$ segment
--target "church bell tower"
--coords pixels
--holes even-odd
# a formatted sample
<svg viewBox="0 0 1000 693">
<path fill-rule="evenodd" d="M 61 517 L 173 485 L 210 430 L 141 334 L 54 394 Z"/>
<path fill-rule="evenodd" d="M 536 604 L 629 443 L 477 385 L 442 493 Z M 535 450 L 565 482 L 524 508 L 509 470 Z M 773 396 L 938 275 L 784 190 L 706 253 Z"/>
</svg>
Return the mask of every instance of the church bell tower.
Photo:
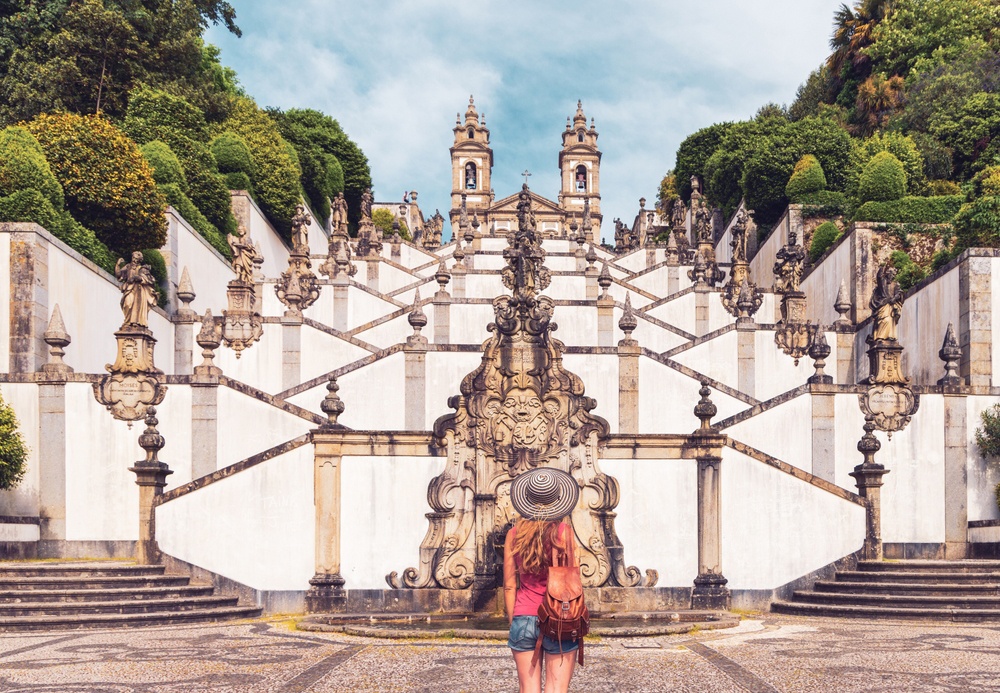
<svg viewBox="0 0 1000 693">
<path fill-rule="evenodd" d="M 582 103 L 578 101 L 577 110 L 571 121 L 568 116 L 565 130 L 562 135 L 563 145 L 559 155 L 559 166 L 561 174 L 561 188 L 558 200 L 560 208 L 573 215 L 580 221 L 583 216 L 585 201 L 589 200 L 589 211 L 592 228 L 591 240 L 599 243 L 602 217 L 600 203 L 600 163 L 602 154 L 597 147 L 598 134 L 592 118 L 588 129 L 586 117 L 582 108 Z"/>
<path fill-rule="evenodd" d="M 462 195 L 466 195 L 466 204 L 469 216 L 478 213 L 481 221 L 485 222 L 485 212 L 493 201 L 493 193 L 491 185 L 491 174 L 493 163 L 493 153 L 490 144 L 490 132 L 486 127 L 484 114 L 481 119 L 477 111 L 471 95 L 463 123 L 461 116 L 457 116 L 454 130 L 454 143 L 450 149 L 453 181 L 451 197 L 451 208 L 449 216 L 454 234 L 458 226 Z"/>
</svg>

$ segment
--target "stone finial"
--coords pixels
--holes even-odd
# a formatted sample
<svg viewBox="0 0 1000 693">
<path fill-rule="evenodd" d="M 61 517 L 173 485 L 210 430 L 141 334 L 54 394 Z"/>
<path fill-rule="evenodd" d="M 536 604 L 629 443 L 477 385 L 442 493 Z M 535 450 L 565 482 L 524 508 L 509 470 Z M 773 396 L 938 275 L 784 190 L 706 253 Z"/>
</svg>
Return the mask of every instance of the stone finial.
<svg viewBox="0 0 1000 693">
<path fill-rule="evenodd" d="M 421 329 L 427 325 L 428 321 L 427 317 L 420 307 L 420 292 L 418 287 L 415 291 L 413 302 L 414 308 L 409 314 L 407 319 L 409 324 L 414 330 L 413 337 L 419 337 Z"/>
<path fill-rule="evenodd" d="M 850 300 L 850 296 L 846 284 L 846 282 L 842 281 L 834 304 L 834 308 L 839 316 L 834 324 L 838 326 L 848 326 L 851 324 L 850 320 L 847 316 L 852 307 Z"/>
<path fill-rule="evenodd" d="M 321 404 L 321 410 L 328 416 L 328 421 L 320 426 L 321 429 L 329 429 L 342 428 L 342 425 L 338 424 L 337 419 L 345 411 L 345 405 L 337 393 L 340 389 L 335 375 L 331 375 L 326 387 L 327 393 Z"/>
<path fill-rule="evenodd" d="M 717 429 L 711 425 L 711 420 L 718 412 L 717 406 L 711 401 L 710 396 L 711 391 L 707 380 L 702 380 L 699 392 L 701 398 L 694 408 L 695 416 L 701 421 L 701 425 L 695 433 L 708 434 L 712 434 L 717 433 Z"/>
<path fill-rule="evenodd" d="M 666 259 L 671 264 L 676 264 L 679 260 L 679 252 L 677 240 L 675 235 L 672 231 L 668 231 L 667 236 Z"/>
<path fill-rule="evenodd" d="M 443 259 L 440 262 L 434 277 L 439 286 L 439 292 L 446 292 L 446 287 L 450 280 L 452 275 L 448 270 Z"/>
<path fill-rule="evenodd" d="M 165 445 L 165 439 L 159 432 L 156 427 L 158 423 L 155 406 L 149 406 L 147 409 L 145 419 L 146 428 L 139 437 L 138 442 L 140 446 L 146 453 L 146 459 L 136 464 L 148 467 L 159 466 L 163 464 L 158 458 L 158 453 Z"/>
<path fill-rule="evenodd" d="M 184 265 L 176 294 L 178 299 L 182 304 L 180 311 L 189 311 L 191 302 L 195 299 L 196 295 L 193 288 L 189 273 L 188 267 Z"/>
<path fill-rule="evenodd" d="M 619 327 L 624 333 L 624 342 L 632 342 L 632 332 L 637 328 L 637 319 L 631 304 L 630 295 L 630 291 L 626 295 L 623 314 L 618 323 Z"/>
<path fill-rule="evenodd" d="M 207 309 L 202 319 L 202 326 L 196 338 L 196 342 L 202 349 L 203 362 L 194 369 L 196 375 L 221 375 L 221 369 L 214 364 L 214 353 L 219 347 L 223 338 L 221 326 L 215 320 L 210 309 Z"/>
<path fill-rule="evenodd" d="M 807 379 L 807 383 L 826 384 L 832 384 L 833 380 L 831 375 L 825 374 L 824 369 L 826 364 L 825 359 L 831 354 L 831 348 L 826 340 L 825 333 L 821 325 L 810 326 L 812 334 L 808 351 L 809 356 L 814 360 L 814 374 Z"/>
<path fill-rule="evenodd" d="M 943 386 L 958 386 L 963 384 L 963 379 L 957 374 L 957 369 L 962 353 L 961 348 L 957 341 L 954 330 L 953 324 L 949 322 L 942 346 L 939 352 L 939 358 L 945 362 L 945 375 L 937 381 L 937 384 Z"/>
<path fill-rule="evenodd" d="M 590 244 L 586 253 L 585 258 L 588 264 L 588 269 L 592 269 L 597 259 L 597 255 L 592 244 Z"/>
<path fill-rule="evenodd" d="M 752 319 L 752 314 L 757 311 L 754 302 L 754 296 L 750 284 L 748 276 L 744 275 L 740 288 L 736 304 L 738 314 L 736 319 L 744 321 L 748 321 Z"/>
<path fill-rule="evenodd" d="M 478 235 L 479 229 L 481 224 L 478 218 L 478 214 L 474 213 L 471 225 L 473 232 L 473 236 Z"/>
<path fill-rule="evenodd" d="M 456 239 L 456 248 L 453 253 L 453 258 L 455 262 L 454 268 L 461 264 L 463 264 L 466 256 L 465 252 L 462 247 L 461 239 Z"/>
<path fill-rule="evenodd" d="M 41 370 L 46 373 L 56 373 L 63 374 L 72 373 L 73 369 L 62 360 L 65 353 L 65 347 L 71 343 L 71 339 L 66 330 L 58 303 L 54 305 L 48 326 L 43 335 L 43 339 L 50 348 L 50 361 L 43 365 Z"/>
<path fill-rule="evenodd" d="M 609 270 L 607 261 L 605 260 L 602 264 L 602 268 L 597 280 L 598 284 L 602 290 L 601 298 L 606 298 L 608 294 L 608 290 L 612 284 L 613 280 Z"/>
<path fill-rule="evenodd" d="M 876 428 L 872 416 L 867 416 L 866 421 L 863 428 L 865 433 L 858 443 L 857 446 L 858 451 L 862 453 L 864 460 L 860 466 L 864 468 L 882 467 L 874 461 L 874 455 L 882 448 L 880 443 L 873 433 Z"/>
<path fill-rule="evenodd" d="M 641 197 L 639 200 L 640 209 L 642 210 L 645 209 L 646 199 L 647 198 Z"/>
</svg>

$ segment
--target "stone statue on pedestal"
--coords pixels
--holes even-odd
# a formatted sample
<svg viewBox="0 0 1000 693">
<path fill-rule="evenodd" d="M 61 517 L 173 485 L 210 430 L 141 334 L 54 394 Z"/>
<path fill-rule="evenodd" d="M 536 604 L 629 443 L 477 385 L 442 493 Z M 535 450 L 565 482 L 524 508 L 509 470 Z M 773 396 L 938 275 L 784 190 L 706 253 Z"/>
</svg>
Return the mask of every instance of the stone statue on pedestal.
<svg viewBox="0 0 1000 693">
<path fill-rule="evenodd" d="M 903 294 L 896 279 L 897 269 L 891 265 L 887 264 L 879 268 L 876 275 L 876 284 L 870 302 L 873 318 L 872 340 L 897 340 L 897 326 L 900 318 L 903 301 Z"/>
<path fill-rule="evenodd" d="M 254 279 L 255 260 L 261 256 L 258 247 L 248 236 L 247 228 L 240 223 L 236 234 L 228 234 L 226 239 L 233 254 L 232 266 L 239 280 L 252 284 Z"/>
<path fill-rule="evenodd" d="M 157 304 L 156 281 L 151 272 L 149 264 L 143 264 L 143 256 L 141 252 L 135 250 L 132 254 L 130 263 L 125 263 L 120 257 L 115 266 L 115 275 L 120 283 L 122 296 L 120 304 L 124 315 L 123 327 L 128 326 L 136 326 L 147 327 L 149 309 Z"/>
</svg>

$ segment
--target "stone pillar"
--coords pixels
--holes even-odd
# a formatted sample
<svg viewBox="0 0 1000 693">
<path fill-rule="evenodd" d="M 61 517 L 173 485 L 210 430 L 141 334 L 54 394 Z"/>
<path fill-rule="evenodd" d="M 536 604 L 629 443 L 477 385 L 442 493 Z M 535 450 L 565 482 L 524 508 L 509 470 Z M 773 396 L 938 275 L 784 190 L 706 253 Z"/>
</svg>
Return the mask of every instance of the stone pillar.
<svg viewBox="0 0 1000 693">
<path fill-rule="evenodd" d="M 945 560 L 963 559 L 968 557 L 968 486 L 967 463 L 968 458 L 967 401 L 965 396 L 959 392 L 960 388 L 944 386 L 944 487 L 945 513 Z"/>
<path fill-rule="evenodd" d="M 306 594 L 306 611 L 312 613 L 332 611 L 346 603 L 345 579 L 341 576 L 340 547 L 341 517 L 341 447 L 336 432 L 344 427 L 337 424 L 337 418 L 344 410 L 344 405 L 336 393 L 339 388 L 335 378 L 331 378 L 327 386 L 328 394 L 321 405 L 329 420 L 313 433 L 314 453 L 315 552 L 315 574 L 309 581 L 310 586 Z"/>
<path fill-rule="evenodd" d="M 50 348 L 50 361 L 41 367 L 42 377 L 38 382 L 39 398 L 39 430 L 43 431 L 38 443 L 40 540 L 45 541 L 60 541 L 66 539 L 66 417 L 65 386 L 68 375 L 74 370 L 63 362 L 64 348 L 72 342 L 66 331 L 58 304 L 55 304 L 47 329 L 43 335 L 44 341 Z"/>
<path fill-rule="evenodd" d="M 689 440 L 696 453 L 698 467 L 697 476 L 698 550 L 698 575 L 694 581 L 691 609 L 730 609 L 731 595 L 721 569 L 721 452 L 725 439 L 710 423 L 718 409 L 709 398 L 710 391 L 707 382 L 703 382 L 700 391 L 701 399 L 695 408 L 695 414 L 701 421 L 701 427 L 693 433 Z"/>
<path fill-rule="evenodd" d="M 139 444 L 146 452 L 146 458 L 137 462 L 130 469 L 136 476 L 136 484 L 140 487 L 139 508 L 139 538 L 136 544 L 135 560 L 138 565 L 153 565 L 160 561 L 160 553 L 156 542 L 155 521 L 155 502 L 157 497 L 161 495 L 168 475 L 173 473 L 166 464 L 158 460 L 158 452 L 164 447 L 165 441 L 156 428 L 158 421 L 155 416 L 156 409 L 151 405 L 147 410 L 145 421 L 147 427 L 139 438 Z"/>
<path fill-rule="evenodd" d="M 673 294 L 680 290 L 680 268 L 677 264 L 672 264 L 667 267 L 667 294 L 668 296 Z"/>
<path fill-rule="evenodd" d="M 755 398 L 755 358 L 756 324 L 751 321 L 741 322 L 737 320 L 736 328 L 737 332 L 738 362 L 738 387 L 741 392 Z"/>
<path fill-rule="evenodd" d="M 186 265 L 182 272 L 180 282 L 177 288 L 175 298 L 180 305 L 176 310 L 173 319 L 175 327 L 174 332 L 174 373 L 180 375 L 187 375 L 193 373 L 193 325 L 198 315 L 190 308 L 190 304 L 196 296 L 193 290 L 188 270 Z"/>
<path fill-rule="evenodd" d="M 217 420 L 218 412 L 218 386 L 219 380 L 217 376 L 194 376 L 191 381 L 192 399 L 192 407 L 191 411 L 192 421 L 191 441 L 192 449 L 192 478 L 199 478 L 217 471 L 218 428 Z"/>
<path fill-rule="evenodd" d="M 440 290 L 435 293 L 433 300 L 434 310 L 434 331 L 433 340 L 435 344 L 450 344 L 450 313 L 451 297 L 446 291 Z"/>
<path fill-rule="evenodd" d="M 379 291 L 379 270 L 380 260 L 379 256 L 376 256 L 367 258 L 366 286 L 373 291 Z"/>
<path fill-rule="evenodd" d="M 883 557 L 883 547 L 881 537 L 881 518 L 880 489 L 883 484 L 882 477 L 888 472 L 883 465 L 874 462 L 874 455 L 880 448 L 880 443 L 873 434 L 875 427 L 870 416 L 864 426 L 865 433 L 858 445 L 858 449 L 864 456 L 864 462 L 856 466 L 850 475 L 855 478 L 859 493 L 866 500 L 866 538 L 861 552 L 863 560 L 880 561 Z"/>
<path fill-rule="evenodd" d="M 404 425 L 407 430 L 424 430 L 426 411 L 426 354 L 428 350 L 428 339 L 421 335 L 421 329 L 427 325 L 427 319 L 420 307 L 419 289 L 415 294 L 414 303 L 415 307 L 408 317 L 408 322 L 414 329 L 414 334 L 408 337 L 404 346 L 405 372 L 404 407 L 405 414 Z"/>
<path fill-rule="evenodd" d="M 992 315 L 991 258 L 968 256 L 959 266 L 960 277 L 959 294 L 960 308 L 959 331 L 958 339 L 962 350 L 959 372 L 969 386 L 992 386 Z"/>
<path fill-rule="evenodd" d="M 302 319 L 301 315 L 285 315 L 281 317 L 282 333 L 282 390 L 287 390 L 301 383 L 301 333 Z"/>
<path fill-rule="evenodd" d="M 598 298 L 600 292 L 598 282 L 597 282 L 599 273 L 596 267 L 590 264 L 585 271 L 586 291 L 586 300 L 594 300 Z"/>
<path fill-rule="evenodd" d="M 606 293 L 597 299 L 598 325 L 598 346 L 605 347 L 610 347 L 614 346 L 614 328 L 613 315 L 615 303 L 613 298 Z"/>
<path fill-rule="evenodd" d="M 466 297 L 466 285 L 467 269 L 464 264 L 457 261 L 452 270 L 452 298 L 462 299 Z"/>
<path fill-rule="evenodd" d="M 812 474 L 832 483 L 836 483 L 836 468 L 835 464 L 836 442 L 835 409 L 835 388 L 830 384 L 819 384 L 815 383 L 809 385 L 811 395 L 812 413 Z"/>
<path fill-rule="evenodd" d="M 695 284 L 694 290 L 695 302 L 695 335 L 699 337 L 709 333 L 709 309 L 710 288 L 707 284 L 700 282 Z"/>
<path fill-rule="evenodd" d="M 619 322 L 619 326 L 624 333 L 624 338 L 618 342 L 619 369 L 619 432 L 629 434 L 639 433 L 639 357 L 641 350 L 638 343 L 631 335 L 637 325 L 637 320 L 631 307 L 630 294 L 626 294 L 625 312 Z"/>
<path fill-rule="evenodd" d="M 46 346 L 42 338 L 49 317 L 48 304 L 48 245 L 35 230 L 10 233 L 10 255 L 9 278 L 10 285 L 9 320 L 9 373 L 34 373 L 46 362 Z M 18 228 L 40 228 L 33 224 L 17 224 Z"/>
<path fill-rule="evenodd" d="M 871 313 L 869 302 L 874 288 L 877 269 L 876 261 L 872 251 L 872 231 L 868 228 L 855 226 L 852 236 L 851 255 L 851 265 L 853 269 L 850 285 L 850 302 L 852 307 L 849 321 L 856 325 L 868 318 Z"/>
<path fill-rule="evenodd" d="M 349 278 L 345 272 L 338 272 L 331 281 L 333 296 L 333 316 L 331 326 L 335 329 L 341 332 L 346 332 L 349 328 L 349 310 L 348 306 L 349 298 Z"/>
</svg>

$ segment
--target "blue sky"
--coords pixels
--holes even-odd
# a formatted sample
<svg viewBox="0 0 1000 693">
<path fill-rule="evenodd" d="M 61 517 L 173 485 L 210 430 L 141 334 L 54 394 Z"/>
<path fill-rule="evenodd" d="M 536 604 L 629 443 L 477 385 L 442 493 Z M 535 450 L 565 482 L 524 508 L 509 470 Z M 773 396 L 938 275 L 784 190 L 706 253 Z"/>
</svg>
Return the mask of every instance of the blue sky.
<svg viewBox="0 0 1000 693">
<path fill-rule="evenodd" d="M 554 200 L 559 188 L 557 158 L 566 121 L 580 98 L 588 117 L 595 117 L 602 153 L 601 188 L 606 237 L 616 216 L 632 221 L 641 196 L 652 206 L 660 177 L 673 166 L 676 150 L 684 136 L 715 122 L 750 118 L 764 102 L 791 103 L 798 86 L 827 55 L 833 13 L 842 0 L 703 0 L 699 2 L 620 0 L 457 2 L 446 0 L 284 0 L 280 3 L 233 0 L 244 37 L 237 38 L 216 27 L 209 30 L 207 40 L 221 47 L 223 63 L 237 70 L 241 83 L 261 106 L 316 108 L 336 118 L 369 157 L 377 200 L 398 201 L 405 190 L 416 189 L 426 216 L 439 207 L 447 218 L 451 182 L 449 152 L 456 112 L 464 111 L 471 93 L 490 130 L 494 153 L 493 186 L 499 199 L 516 191 L 527 167 L 533 191 Z"/>
</svg>

